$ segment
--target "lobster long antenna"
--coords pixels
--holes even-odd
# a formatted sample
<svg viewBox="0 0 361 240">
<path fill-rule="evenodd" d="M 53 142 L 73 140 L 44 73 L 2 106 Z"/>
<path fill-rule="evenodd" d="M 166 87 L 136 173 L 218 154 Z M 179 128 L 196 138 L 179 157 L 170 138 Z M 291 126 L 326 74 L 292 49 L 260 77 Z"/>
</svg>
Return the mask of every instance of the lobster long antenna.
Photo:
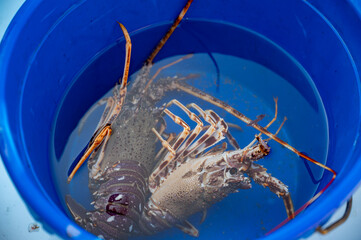
<svg viewBox="0 0 361 240">
<path fill-rule="evenodd" d="M 294 217 L 296 216 L 311 204 L 328 188 L 336 178 L 336 173 L 334 170 L 330 169 L 330 170 L 333 174 L 333 176 L 332 178 L 325 187 L 314 196 L 302 206 L 294 213 Z M 280 228 L 293 219 L 289 217 L 287 218 L 275 227 L 273 229 L 266 233 L 267 236 Z"/>
<path fill-rule="evenodd" d="M 185 6 L 182 10 L 178 16 L 174 21 L 172 25 L 169 29 L 168 31 L 163 37 L 150 55 L 146 61 L 146 65 L 150 65 L 152 64 L 154 59 L 159 52 L 173 33 L 174 32 L 176 28 L 182 20 L 184 16 L 188 10 L 193 0 L 188 0 Z"/>
<path fill-rule="evenodd" d="M 124 70 L 122 78 L 122 81 L 120 82 L 122 90 L 124 88 L 126 88 L 127 84 L 128 77 L 129 73 L 130 60 L 131 56 L 131 48 L 132 46 L 130 37 L 128 32 L 124 25 L 119 22 L 118 23 L 122 30 L 125 38 L 126 40 L 126 52 L 125 61 Z"/>
</svg>

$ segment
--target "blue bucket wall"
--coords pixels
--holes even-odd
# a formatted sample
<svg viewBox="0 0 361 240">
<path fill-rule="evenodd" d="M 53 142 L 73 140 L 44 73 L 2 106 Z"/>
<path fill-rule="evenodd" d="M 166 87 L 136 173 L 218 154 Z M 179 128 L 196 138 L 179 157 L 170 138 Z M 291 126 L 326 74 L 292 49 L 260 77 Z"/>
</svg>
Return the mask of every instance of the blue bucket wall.
<svg viewBox="0 0 361 240">
<path fill-rule="evenodd" d="M 157 23 L 170 23 L 184 5 L 183 1 L 170 2 L 166 1 L 78 1 L 68 2 L 28 0 L 19 11 L 5 35 L 0 48 L 0 144 L 2 157 L 11 176 L 21 194 L 38 215 L 61 235 L 65 237 L 70 235 L 80 239 L 94 238 L 71 221 L 62 209 L 53 185 L 49 167 L 49 146 L 50 134 L 58 106 L 71 85 L 79 72 L 97 54 L 123 38 L 115 21 L 120 21 L 125 24 L 129 32 Z M 361 50 L 361 22 L 358 14 L 347 1 L 335 0 L 332 6 L 321 0 L 305 1 L 227 1 L 223 2 L 215 1 L 196 0 L 187 14 L 189 19 L 208 19 L 235 24 L 248 28 L 266 37 L 280 46 L 295 58 L 308 72 L 316 84 L 326 109 L 329 124 L 330 142 L 327 165 L 337 171 L 338 176 L 335 182 L 323 196 L 305 212 L 286 226 L 266 238 L 273 239 L 297 237 L 312 229 L 330 214 L 346 199 L 350 196 L 360 180 L 361 163 L 359 159 L 361 147 L 358 140 L 360 131 L 360 85 L 359 78 Z M 61 133 L 57 137 L 64 142 L 77 122 L 90 105 L 112 87 L 119 76 L 115 72 L 114 79 L 105 79 L 100 82 L 90 82 L 82 88 L 81 99 L 70 99 L 73 103 L 73 111 L 68 113 L 56 127 Z M 137 70 L 158 40 L 167 31 L 165 27 L 156 32 L 145 42 L 134 42 L 133 47 L 131 72 Z M 266 58 L 255 60 L 276 72 L 287 74 L 280 58 L 270 60 Z M 169 49 L 161 52 L 157 59 L 161 59 L 176 53 L 187 53 L 195 50 L 190 46 L 177 49 Z M 224 46 L 219 45 L 223 37 L 208 39 L 213 51 L 224 51 Z M 330 178 L 326 174 L 320 187 L 324 186 Z M 120 56 L 117 64 L 121 65 L 123 60 Z"/>
</svg>

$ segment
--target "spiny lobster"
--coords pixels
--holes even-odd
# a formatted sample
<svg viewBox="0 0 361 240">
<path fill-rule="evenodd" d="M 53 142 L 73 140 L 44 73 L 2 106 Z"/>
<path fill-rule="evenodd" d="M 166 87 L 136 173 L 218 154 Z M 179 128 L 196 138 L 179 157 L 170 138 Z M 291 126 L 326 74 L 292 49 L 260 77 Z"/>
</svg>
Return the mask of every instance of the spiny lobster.
<svg viewBox="0 0 361 240">
<path fill-rule="evenodd" d="M 188 131 L 188 124 L 167 109 L 163 111 L 186 129 L 170 145 L 154 128 L 153 131 L 168 151 L 158 165 L 149 178 L 149 186 L 152 193 L 144 212 L 140 224 L 147 234 L 155 233 L 172 226 L 176 226 L 186 233 L 195 237 L 199 234 L 197 229 L 190 223 L 186 219 L 195 213 L 201 211 L 205 213 L 208 208 L 228 195 L 241 189 L 251 189 L 251 179 L 267 188 L 284 199 L 288 216 L 292 217 L 294 213 L 292 201 L 287 186 L 276 178 L 267 173 L 266 169 L 254 162 L 269 154 L 270 148 L 260 135 L 256 135 L 255 139 L 245 148 L 240 149 L 239 145 L 229 132 L 228 125 L 217 113 L 211 110 L 204 110 L 192 102 L 188 107 L 173 99 L 167 106 L 174 104 L 181 108 L 197 125 L 192 131 Z M 236 150 L 226 151 L 226 142 L 220 148 L 216 144 L 223 140 L 226 137 Z M 202 120 L 188 108 L 194 108 L 209 125 L 204 126 Z M 275 116 L 265 128 L 266 129 L 277 119 L 277 110 Z M 284 122 L 283 122 L 275 135 L 278 133 Z M 201 131 L 205 131 L 200 136 Z"/>
<path fill-rule="evenodd" d="M 125 27 L 119 23 L 126 40 L 126 51 L 124 73 L 120 83 L 115 86 L 112 96 L 100 100 L 98 106 L 102 103 L 106 104 L 105 108 L 97 128 L 84 153 L 68 178 L 68 184 L 79 168 L 88 158 L 89 178 L 89 188 L 93 196 L 93 203 L 95 210 L 89 212 L 68 195 L 65 198 L 68 207 L 76 222 L 84 228 L 96 235 L 109 239 L 118 238 L 125 239 L 129 236 L 143 232 L 138 223 L 141 217 L 144 206 L 149 197 L 148 178 L 155 165 L 154 161 L 156 144 L 156 137 L 151 130 L 157 122 L 161 121 L 160 115 L 161 109 L 155 106 L 168 89 L 166 84 L 159 82 L 151 84 L 156 75 L 150 78 L 150 71 L 155 57 L 181 21 L 193 0 L 188 0 L 186 4 L 167 33 L 161 40 L 147 60 L 128 91 L 128 79 L 131 50 L 131 39 Z"/>
</svg>

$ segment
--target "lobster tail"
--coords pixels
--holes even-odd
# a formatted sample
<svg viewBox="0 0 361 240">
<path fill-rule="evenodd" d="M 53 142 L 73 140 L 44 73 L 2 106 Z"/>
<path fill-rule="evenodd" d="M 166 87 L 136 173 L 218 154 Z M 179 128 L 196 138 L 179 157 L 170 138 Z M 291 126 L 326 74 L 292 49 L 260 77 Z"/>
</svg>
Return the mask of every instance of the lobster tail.
<svg viewBox="0 0 361 240">
<path fill-rule="evenodd" d="M 90 188 L 97 188 L 98 190 L 93 192 L 94 204 L 95 211 L 86 213 L 85 209 L 68 195 L 66 199 L 68 207 L 77 223 L 89 231 L 98 236 L 108 239 L 127 239 L 128 236 L 135 235 L 140 233 L 139 223 L 145 202 L 149 196 L 146 178 L 148 174 L 145 168 L 139 162 L 133 161 L 122 161 L 115 164 L 106 170 L 106 179 L 92 180 L 90 183 Z"/>
</svg>

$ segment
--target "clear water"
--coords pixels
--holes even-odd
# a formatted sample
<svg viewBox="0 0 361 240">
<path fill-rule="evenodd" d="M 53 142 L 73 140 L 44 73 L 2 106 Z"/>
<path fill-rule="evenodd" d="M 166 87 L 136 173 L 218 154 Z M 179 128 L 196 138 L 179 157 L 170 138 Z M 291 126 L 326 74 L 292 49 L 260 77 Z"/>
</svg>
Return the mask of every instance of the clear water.
<svg viewBox="0 0 361 240">
<path fill-rule="evenodd" d="M 324 164 L 327 156 L 328 142 L 327 121 L 321 99 L 310 77 L 300 64 L 275 44 L 249 30 L 221 23 L 189 21 L 181 27 L 189 32 L 188 26 L 196 26 L 206 25 L 209 32 L 222 33 L 227 30 L 236 36 L 252 39 L 253 46 L 262 46 L 265 51 L 257 54 L 266 54 L 263 58 L 250 56 L 235 45 L 240 43 L 225 42 L 225 48 L 233 44 L 238 53 L 229 54 L 227 50 L 223 52 L 218 49 L 213 52 L 210 44 L 207 52 L 201 50 L 192 57 L 162 71 L 159 77 L 196 74 L 200 76 L 187 82 L 192 85 L 226 102 L 250 118 L 255 120 L 260 113 L 267 115 L 259 124 L 265 126 L 274 116 L 274 97 L 278 97 L 278 120 L 268 129 L 272 132 L 276 131 L 285 116 L 288 119 L 278 136 L 293 146 Z M 253 183 L 252 189 L 233 194 L 211 207 L 204 223 L 199 224 L 202 215 L 196 214 L 189 219 L 200 231 L 200 239 L 251 239 L 262 236 L 286 218 L 283 201 L 267 189 Z M 303 205 L 315 192 L 323 172 L 321 168 L 306 163 L 296 155 L 275 142 L 270 141 L 271 154 L 258 162 L 266 167 L 270 173 L 288 185 L 296 209 Z M 88 142 L 95 129 L 104 108 L 100 107 L 84 119 L 84 125 L 81 130 L 77 127 L 70 136 L 60 158 L 57 158 L 52 149 L 52 168 L 54 179 L 61 201 L 64 201 L 64 196 L 69 193 L 77 200 L 89 208 L 90 196 L 87 186 L 88 182 L 87 167 L 82 167 L 71 183 L 66 185 L 67 172 L 74 159 Z M 161 102 L 167 102 L 174 98 L 185 104 L 193 102 L 205 109 L 213 109 L 228 122 L 239 125 L 242 131 L 231 127 L 232 133 L 242 148 L 252 141 L 257 131 L 223 110 L 208 103 L 182 92 L 173 92 L 164 97 Z M 149 239 L 194 239 L 173 228 L 148 238 Z M 89 77 L 89 73 L 94 66 L 104 64 L 104 56 L 114 51 L 115 45 L 96 57 L 81 73 L 78 78 Z M 152 69 L 153 74 L 161 67 L 182 57 L 184 55 L 175 55 L 157 62 Z M 173 39 L 166 47 L 170 49 L 177 46 L 176 42 L 185 36 L 180 34 L 175 34 Z M 151 27 L 133 36 L 138 39 L 152 31 Z M 180 132 L 174 125 L 169 124 L 169 131 Z M 177 114 L 183 116 L 181 112 L 172 109 Z M 278 65 L 277 60 L 281 64 L 285 64 L 284 68 Z M 282 56 L 275 60 L 273 56 Z M 143 236 L 135 239 L 145 239 Z"/>
</svg>

